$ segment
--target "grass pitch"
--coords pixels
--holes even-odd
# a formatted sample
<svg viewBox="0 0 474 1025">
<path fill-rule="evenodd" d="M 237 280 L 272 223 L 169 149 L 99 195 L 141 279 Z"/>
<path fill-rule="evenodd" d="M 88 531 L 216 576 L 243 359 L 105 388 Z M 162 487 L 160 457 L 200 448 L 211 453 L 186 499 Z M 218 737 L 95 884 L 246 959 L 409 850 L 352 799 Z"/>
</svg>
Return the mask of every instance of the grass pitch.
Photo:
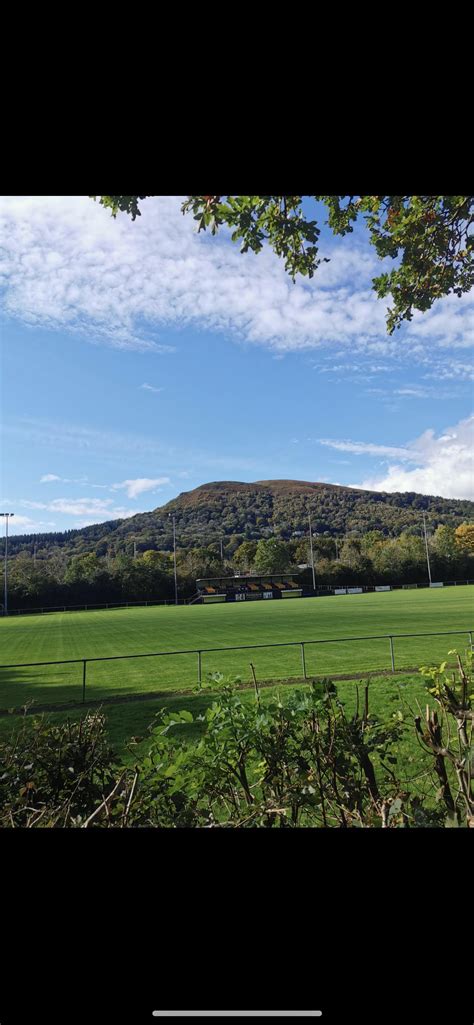
<svg viewBox="0 0 474 1025">
<path fill-rule="evenodd" d="M 433 633 L 458 629 L 464 635 L 394 639 L 396 668 L 411 668 L 425 662 L 440 662 L 453 647 L 463 652 L 469 643 L 468 632 L 474 629 L 474 586 L 462 586 L 443 589 L 399 591 L 330 597 L 207 606 L 161 607 L 66 613 L 8 618 L 0 622 L 0 664 L 27 663 L 128 655 L 120 660 L 87 664 L 86 693 L 89 700 L 99 700 L 141 692 L 181 690 L 196 687 L 198 666 L 197 654 L 164 655 L 157 658 L 132 658 L 139 654 L 234 646 L 236 650 L 202 654 L 202 675 L 215 671 L 250 679 L 252 662 L 259 680 L 296 678 L 302 675 L 301 649 L 299 642 L 386 634 Z M 33 700 L 37 705 L 80 701 L 82 693 L 82 664 L 0 669 L 0 708 L 17 708 Z M 325 675 L 390 669 L 390 642 L 385 639 L 308 645 L 305 649 L 307 675 Z M 269 644 L 297 642 L 294 647 L 269 648 Z M 252 650 L 243 650 L 243 645 L 264 645 Z"/>
</svg>

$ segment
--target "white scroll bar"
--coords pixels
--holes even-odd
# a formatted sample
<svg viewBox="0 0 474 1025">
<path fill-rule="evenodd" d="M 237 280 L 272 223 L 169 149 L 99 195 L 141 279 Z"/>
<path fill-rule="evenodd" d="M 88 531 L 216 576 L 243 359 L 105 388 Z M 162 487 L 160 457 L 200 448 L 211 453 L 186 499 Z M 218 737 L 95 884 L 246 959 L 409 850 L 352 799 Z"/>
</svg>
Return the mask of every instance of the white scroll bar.
<svg viewBox="0 0 474 1025">
<path fill-rule="evenodd" d="M 279 1010 L 273 1010 L 264 1011 L 260 1010 L 254 1011 L 238 1011 L 234 1010 L 220 1011 L 189 1010 L 185 1011 L 164 1011 L 156 1010 L 151 1013 L 157 1017 L 165 1017 L 174 1016 L 178 1017 L 195 1016 L 218 1016 L 231 1017 L 229 1016 L 244 1017 L 284 1016 L 289 1017 L 317 1017 L 322 1016 L 322 1011 L 318 1010 L 309 1011 L 295 1010 L 297 1011 Z"/>
</svg>

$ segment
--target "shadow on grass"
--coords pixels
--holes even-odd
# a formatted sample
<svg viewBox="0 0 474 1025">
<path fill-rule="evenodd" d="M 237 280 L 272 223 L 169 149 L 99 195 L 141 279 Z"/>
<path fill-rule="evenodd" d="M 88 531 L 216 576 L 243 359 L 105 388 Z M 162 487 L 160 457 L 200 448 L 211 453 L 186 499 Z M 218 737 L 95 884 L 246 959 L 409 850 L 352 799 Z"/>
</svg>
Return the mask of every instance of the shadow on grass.
<svg viewBox="0 0 474 1025">
<path fill-rule="evenodd" d="M 36 671 L 33 680 L 30 672 L 20 669 L 0 670 L 0 718 L 13 712 L 22 713 L 26 706 L 28 714 L 53 711 L 65 711 L 102 705 L 125 704 L 132 702 L 146 702 L 151 700 L 168 699 L 174 700 L 174 695 L 193 697 L 196 693 L 196 684 L 188 684 L 180 689 L 175 684 L 156 689 L 146 688 L 139 690 L 135 681 L 120 685 L 106 684 L 102 681 L 100 686 L 86 685 L 85 702 L 82 701 L 82 668 L 78 665 L 75 672 L 60 670 L 53 673 L 45 666 L 41 672 Z M 417 666 L 399 669 L 394 673 L 390 670 L 374 670 L 340 674 L 324 674 L 336 682 L 379 678 L 394 682 L 402 675 L 418 672 Z M 299 686 L 307 684 L 312 680 L 322 679 L 322 675 L 308 674 L 306 678 L 301 676 L 259 679 L 259 686 L 265 689 L 286 685 Z M 237 688 L 243 690 L 253 690 L 253 683 L 243 681 Z"/>
</svg>

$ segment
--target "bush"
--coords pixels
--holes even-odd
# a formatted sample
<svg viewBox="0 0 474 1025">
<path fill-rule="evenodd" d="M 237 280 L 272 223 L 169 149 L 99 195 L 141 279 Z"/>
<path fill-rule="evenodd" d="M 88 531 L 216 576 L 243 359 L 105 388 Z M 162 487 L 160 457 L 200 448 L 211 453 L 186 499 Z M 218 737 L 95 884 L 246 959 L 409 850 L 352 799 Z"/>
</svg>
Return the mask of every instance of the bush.
<svg viewBox="0 0 474 1025">
<path fill-rule="evenodd" d="M 139 755 L 133 768 L 123 766 L 108 746 L 103 713 L 88 714 L 80 721 L 51 724 L 43 717 L 29 722 L 26 716 L 16 736 L 0 746 L 0 825 L 9 827 L 198 827 L 217 828 L 374 827 L 473 826 L 474 820 L 472 733 L 472 655 L 463 664 L 457 652 L 457 669 L 447 674 L 447 664 L 423 668 L 429 692 L 440 708 L 440 715 L 428 705 L 423 728 L 421 710 L 398 711 L 385 723 L 369 713 L 369 683 L 358 689 L 355 714 L 349 717 L 331 680 L 315 681 L 284 698 L 263 702 L 256 680 L 254 701 L 245 700 L 237 687 L 237 682 L 212 673 L 206 685 L 217 693 L 211 705 L 195 720 L 191 712 L 160 712 L 154 720 L 147 756 Z M 400 774 L 398 744 L 405 730 L 414 730 L 423 751 L 425 764 L 408 780 Z M 436 801 L 430 805 L 417 786 L 417 779 L 426 776 L 426 755 L 432 757 Z M 199 741 L 190 743 L 189 733 L 196 734 L 196 724 L 201 732 Z"/>
</svg>

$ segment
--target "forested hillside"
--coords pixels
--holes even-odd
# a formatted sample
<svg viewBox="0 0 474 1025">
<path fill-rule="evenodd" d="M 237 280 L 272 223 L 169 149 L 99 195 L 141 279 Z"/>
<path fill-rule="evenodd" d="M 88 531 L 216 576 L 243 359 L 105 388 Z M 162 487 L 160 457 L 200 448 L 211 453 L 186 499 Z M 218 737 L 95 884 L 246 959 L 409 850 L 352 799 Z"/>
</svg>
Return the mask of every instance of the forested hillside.
<svg viewBox="0 0 474 1025">
<path fill-rule="evenodd" d="M 230 555 L 243 540 L 256 540 L 274 535 L 285 540 L 307 533 L 309 511 L 314 532 L 338 537 L 361 536 L 370 530 L 380 530 L 385 537 L 397 537 L 404 531 L 420 532 L 421 510 L 426 510 L 428 525 L 433 532 L 441 523 L 456 527 L 467 520 L 474 519 L 474 502 L 408 493 L 382 493 L 359 490 L 328 484 L 284 480 L 249 483 L 224 481 L 205 484 L 189 492 L 184 492 L 163 507 L 122 520 L 115 520 L 71 531 L 12 536 L 9 543 L 9 553 L 33 552 L 35 543 L 38 557 L 55 552 L 70 555 L 93 552 L 101 556 L 132 552 L 134 541 L 138 552 L 152 549 L 167 551 L 172 550 L 172 530 L 170 514 L 175 514 L 178 545 L 182 548 L 193 548 L 211 544 L 223 537 Z"/>
</svg>

